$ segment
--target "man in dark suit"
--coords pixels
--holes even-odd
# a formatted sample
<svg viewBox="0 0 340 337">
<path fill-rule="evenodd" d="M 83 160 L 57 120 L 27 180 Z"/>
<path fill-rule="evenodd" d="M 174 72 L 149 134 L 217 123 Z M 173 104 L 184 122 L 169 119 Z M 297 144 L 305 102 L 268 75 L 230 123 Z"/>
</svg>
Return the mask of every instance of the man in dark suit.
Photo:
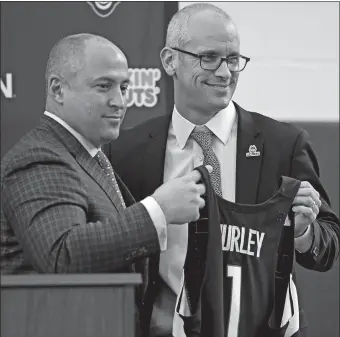
<svg viewBox="0 0 340 337">
<path fill-rule="evenodd" d="M 136 199 L 140 200 L 164 182 L 183 175 L 203 163 L 205 156 L 216 156 L 221 174 L 213 180 L 219 181 L 222 197 L 233 202 L 249 204 L 260 203 L 270 198 L 277 190 L 281 175 L 293 177 L 303 182 L 294 200 L 295 224 L 295 245 L 297 262 L 306 268 L 319 271 L 326 271 L 332 267 L 339 254 L 339 220 L 330 207 L 330 201 L 320 181 L 318 164 L 306 132 L 292 125 L 276 121 L 254 112 L 247 111 L 231 100 L 240 74 L 250 59 L 240 54 L 240 40 L 236 27 L 229 15 L 217 7 L 207 4 L 194 4 L 184 8 L 174 15 L 168 26 L 166 44 L 160 54 L 163 66 L 167 74 L 174 79 L 174 107 L 172 115 L 156 118 L 129 131 L 123 132 L 117 142 L 112 144 L 112 163 Z M 149 286 L 146 295 L 144 310 L 144 336 L 184 336 L 181 319 L 175 312 L 175 304 L 183 285 L 183 266 L 187 249 L 188 230 L 185 225 L 180 227 L 168 226 L 168 249 L 150 259 Z M 215 153 L 210 155 L 193 135 L 201 132 L 209 134 L 211 142 L 208 147 Z M 306 325 L 302 309 L 300 315 L 300 329 Z M 130 165 L 130 158 L 134 158 L 134 166 Z"/>
<path fill-rule="evenodd" d="M 28 133 L 3 157 L 1 167 L 1 274 L 30 273 L 89 273 L 131 271 L 135 262 L 166 248 L 166 225 L 173 222 L 180 224 L 198 218 L 200 209 L 204 204 L 201 194 L 205 192 L 205 186 L 197 183 L 201 176 L 195 171 L 183 177 L 172 181 L 156 189 L 140 202 L 135 202 L 128 189 L 116 174 L 100 147 L 118 137 L 120 124 L 125 114 L 129 81 L 127 60 L 121 50 L 105 38 L 89 34 L 79 34 L 64 38 L 55 45 L 50 54 L 46 71 L 46 110 L 39 125 Z"/>
</svg>

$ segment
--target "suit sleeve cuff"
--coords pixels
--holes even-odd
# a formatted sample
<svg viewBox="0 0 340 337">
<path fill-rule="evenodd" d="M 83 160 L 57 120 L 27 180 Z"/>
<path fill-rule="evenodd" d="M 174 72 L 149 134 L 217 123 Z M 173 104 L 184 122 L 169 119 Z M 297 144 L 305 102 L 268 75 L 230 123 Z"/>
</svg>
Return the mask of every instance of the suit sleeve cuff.
<svg viewBox="0 0 340 337">
<path fill-rule="evenodd" d="M 148 212 L 151 218 L 156 229 L 159 241 L 161 251 L 163 251 L 167 249 L 167 232 L 166 219 L 164 214 L 161 208 L 157 202 L 154 198 L 149 196 L 141 201 L 141 202 Z"/>
<path fill-rule="evenodd" d="M 313 230 L 311 225 L 309 225 L 307 230 L 306 231 L 303 235 L 299 237 L 294 239 L 295 241 L 295 248 L 299 253 L 303 253 L 307 252 L 310 248 L 313 242 Z"/>
</svg>

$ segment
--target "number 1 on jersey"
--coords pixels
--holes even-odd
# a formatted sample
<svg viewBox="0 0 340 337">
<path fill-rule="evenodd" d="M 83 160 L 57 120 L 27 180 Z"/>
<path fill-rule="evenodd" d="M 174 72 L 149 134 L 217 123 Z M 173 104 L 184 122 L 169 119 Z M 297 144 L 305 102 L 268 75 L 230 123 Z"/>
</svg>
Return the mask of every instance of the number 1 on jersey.
<svg viewBox="0 0 340 337">
<path fill-rule="evenodd" d="M 241 270 L 241 266 L 227 265 L 226 276 L 232 278 L 231 300 L 229 320 L 227 337 L 237 337 L 238 333 L 240 313 L 241 295 L 241 279 L 242 275 Z"/>
</svg>

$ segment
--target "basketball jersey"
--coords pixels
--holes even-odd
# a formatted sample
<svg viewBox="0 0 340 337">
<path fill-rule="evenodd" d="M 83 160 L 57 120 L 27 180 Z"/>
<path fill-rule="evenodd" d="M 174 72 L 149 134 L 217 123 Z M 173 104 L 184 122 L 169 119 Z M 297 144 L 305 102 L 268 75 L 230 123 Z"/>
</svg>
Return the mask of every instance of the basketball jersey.
<svg viewBox="0 0 340 337">
<path fill-rule="evenodd" d="M 280 186 L 276 193 L 268 200 L 260 204 L 252 205 L 239 204 L 230 202 L 212 193 L 207 193 L 206 206 L 210 210 L 209 214 L 205 276 L 202 282 L 200 310 L 196 315 L 200 315 L 200 337 L 299 337 L 299 314 L 297 293 L 293 276 L 294 252 L 294 217 L 291 209 L 292 203 L 300 186 L 300 181 L 287 177 L 281 177 Z M 204 167 L 198 167 L 207 189 L 212 189 L 208 172 Z M 216 230 L 219 226 L 220 243 L 216 241 Z M 211 211 L 217 207 L 219 215 L 214 215 Z M 190 336 L 189 328 L 185 332 Z"/>
</svg>

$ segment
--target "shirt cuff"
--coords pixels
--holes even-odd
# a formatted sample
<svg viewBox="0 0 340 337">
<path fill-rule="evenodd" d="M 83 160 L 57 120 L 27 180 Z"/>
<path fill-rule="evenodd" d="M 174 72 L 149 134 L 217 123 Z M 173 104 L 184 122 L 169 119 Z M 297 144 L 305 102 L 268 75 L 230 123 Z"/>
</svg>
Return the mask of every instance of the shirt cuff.
<svg viewBox="0 0 340 337">
<path fill-rule="evenodd" d="M 163 251 L 167 249 L 167 232 L 166 219 L 164 214 L 160 206 L 157 202 L 153 197 L 149 196 L 141 201 L 141 202 L 148 212 L 152 220 L 157 232 L 161 251 Z"/>
<path fill-rule="evenodd" d="M 309 225 L 305 233 L 299 237 L 294 239 L 295 241 L 295 248 L 299 253 L 303 253 L 307 252 L 310 248 L 312 244 L 313 240 L 313 230 L 311 225 Z"/>
</svg>

